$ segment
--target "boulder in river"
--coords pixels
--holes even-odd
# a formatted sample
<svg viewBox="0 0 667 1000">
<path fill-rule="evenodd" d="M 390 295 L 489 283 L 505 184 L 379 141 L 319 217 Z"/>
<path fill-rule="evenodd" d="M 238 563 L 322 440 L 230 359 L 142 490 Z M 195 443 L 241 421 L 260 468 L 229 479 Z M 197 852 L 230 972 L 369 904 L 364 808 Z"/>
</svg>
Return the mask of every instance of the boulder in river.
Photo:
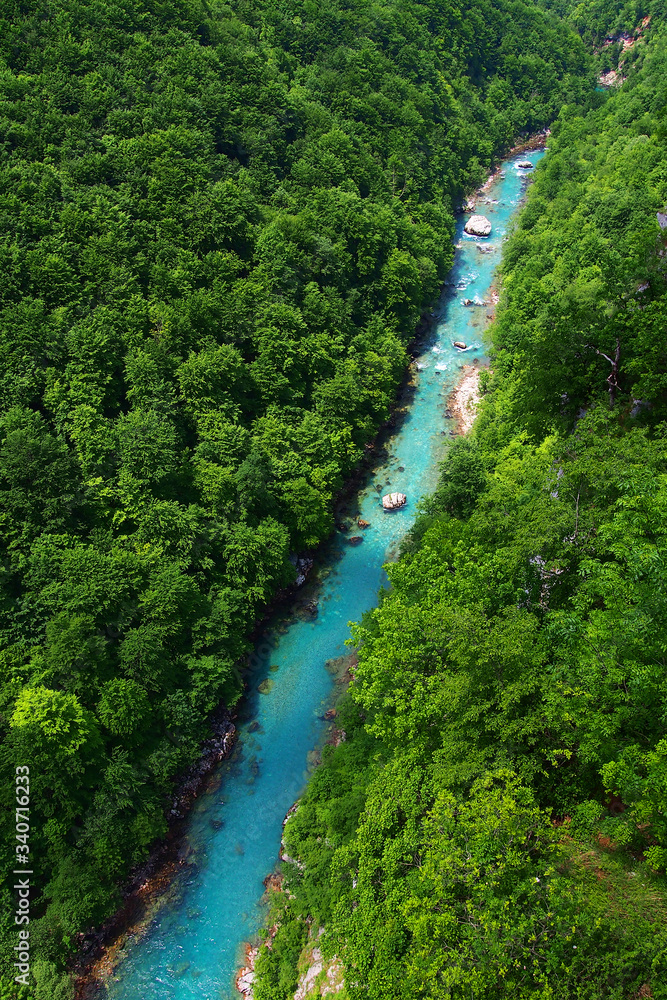
<svg viewBox="0 0 667 1000">
<path fill-rule="evenodd" d="M 454 342 L 453 341 L 453 346 L 458 349 L 461 350 L 466 350 L 467 346 L 464 342 L 458 341 Z"/>
<path fill-rule="evenodd" d="M 357 522 L 358 527 L 364 529 L 370 527 L 370 522 L 368 522 L 361 518 L 359 518 Z"/>
<path fill-rule="evenodd" d="M 533 169 L 533 163 L 528 160 L 523 160 L 518 162 L 517 166 L 522 169 Z"/>
<path fill-rule="evenodd" d="M 382 499 L 382 503 L 385 510 L 392 510 L 397 509 L 405 505 L 407 501 L 406 495 L 399 493 L 386 494 Z"/>
<path fill-rule="evenodd" d="M 479 215 L 473 215 L 468 221 L 463 230 L 470 235 L 483 236 L 485 237 L 490 235 L 492 230 L 491 222 L 485 216 Z"/>
<path fill-rule="evenodd" d="M 363 536 L 357 535 L 349 538 L 348 543 L 353 546 L 359 546 L 363 541 Z"/>
</svg>

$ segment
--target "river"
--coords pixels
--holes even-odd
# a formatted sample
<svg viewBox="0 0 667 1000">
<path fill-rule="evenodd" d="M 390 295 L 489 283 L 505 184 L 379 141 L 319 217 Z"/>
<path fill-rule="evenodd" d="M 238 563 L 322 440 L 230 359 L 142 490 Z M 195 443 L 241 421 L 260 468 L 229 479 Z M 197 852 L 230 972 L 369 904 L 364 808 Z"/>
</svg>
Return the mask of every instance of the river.
<svg viewBox="0 0 667 1000">
<path fill-rule="evenodd" d="M 394 556 L 400 540 L 414 521 L 419 498 L 433 489 L 453 423 L 446 415 L 448 397 L 460 379 L 462 366 L 484 362 L 484 333 L 490 309 L 482 305 L 463 306 L 463 300 L 490 301 L 490 289 L 500 260 L 502 238 L 523 197 L 526 173 L 515 164 L 525 158 L 536 164 L 544 152 L 536 151 L 506 160 L 493 184 L 478 199 L 476 211 L 489 217 L 494 229 L 488 239 L 480 240 L 463 235 L 464 216 L 457 225 L 455 264 L 436 310 L 432 331 L 423 341 L 416 362 L 416 386 L 408 413 L 386 445 L 387 461 L 377 467 L 349 510 L 372 524 L 368 529 L 337 533 L 314 577 L 301 589 L 289 619 L 277 620 L 251 656 L 250 688 L 239 724 L 239 739 L 233 758 L 224 762 L 190 814 L 187 837 L 188 862 L 142 932 L 131 934 L 112 975 L 100 992 L 110 1000 L 227 1000 L 238 996 L 233 986 L 234 973 L 243 962 L 243 942 L 253 939 L 262 923 L 263 879 L 277 867 L 283 818 L 303 789 L 329 726 L 323 718 L 337 685 L 326 661 L 348 654 L 349 624 L 377 603 L 379 589 L 387 581 L 382 565 Z M 397 512 L 384 513 L 380 496 L 393 490 L 407 494 L 408 504 Z M 363 535 L 362 543 L 354 547 L 347 542 L 350 535 Z M 304 606 L 313 599 L 319 603 L 316 617 Z M 466 352 L 453 348 L 453 341 L 466 342 Z"/>
</svg>

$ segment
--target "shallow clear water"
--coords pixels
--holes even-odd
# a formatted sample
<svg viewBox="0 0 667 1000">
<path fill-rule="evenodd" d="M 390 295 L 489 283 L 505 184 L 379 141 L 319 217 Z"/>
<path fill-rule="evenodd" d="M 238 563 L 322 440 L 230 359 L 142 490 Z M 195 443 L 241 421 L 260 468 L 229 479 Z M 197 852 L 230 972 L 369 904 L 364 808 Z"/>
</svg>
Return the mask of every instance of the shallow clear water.
<svg viewBox="0 0 667 1000">
<path fill-rule="evenodd" d="M 387 581 L 383 567 L 414 520 L 418 499 L 433 489 L 453 422 L 445 417 L 447 398 L 459 379 L 461 366 L 484 358 L 483 334 L 489 308 L 462 305 L 462 298 L 488 302 L 506 228 L 523 195 L 525 173 L 514 165 L 524 157 L 536 164 L 544 153 L 535 152 L 508 160 L 502 167 L 504 174 L 477 203 L 477 212 L 488 216 L 494 226 L 490 237 L 481 241 L 461 233 L 466 216 L 458 224 L 456 262 L 436 312 L 436 323 L 417 360 L 416 388 L 408 414 L 395 435 L 387 440 L 388 461 L 378 468 L 349 511 L 372 523 L 369 529 L 339 533 L 328 549 L 318 590 L 312 582 L 301 590 L 297 603 L 316 596 L 320 611 L 314 620 L 303 614 L 277 626 L 255 650 L 235 758 L 222 764 L 207 793 L 199 799 L 191 815 L 188 834 L 189 864 L 161 903 L 146 933 L 129 942 L 124 956 L 105 990 L 110 1000 L 216 1000 L 238 997 L 233 985 L 234 974 L 243 961 L 243 942 L 251 939 L 261 925 L 263 881 L 278 862 L 283 817 L 304 788 L 315 749 L 327 734 L 323 714 L 331 701 L 335 682 L 324 662 L 350 652 L 344 644 L 349 635 L 348 625 L 377 603 L 379 588 Z M 406 493 L 409 502 L 401 510 L 389 513 L 382 511 L 381 496 L 391 490 Z M 353 548 L 346 538 L 363 533 L 363 543 Z M 454 349 L 452 341 L 463 341 L 469 346 L 465 352 Z M 261 695 L 256 688 L 268 678 L 270 691 Z M 493 252 L 481 252 L 477 246 L 494 247 Z"/>
</svg>

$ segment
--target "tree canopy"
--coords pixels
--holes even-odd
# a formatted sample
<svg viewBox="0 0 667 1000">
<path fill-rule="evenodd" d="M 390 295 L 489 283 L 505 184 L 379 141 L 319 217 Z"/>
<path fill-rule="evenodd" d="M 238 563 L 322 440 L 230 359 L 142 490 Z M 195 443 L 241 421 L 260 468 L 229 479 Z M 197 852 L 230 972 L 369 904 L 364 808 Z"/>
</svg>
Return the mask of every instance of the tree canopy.
<svg viewBox="0 0 667 1000">
<path fill-rule="evenodd" d="M 7 0 L 0 12 L 0 518 L 0 621 L 3 838 L 12 839 L 12 768 L 32 764 L 31 819 L 36 895 L 32 902 L 37 998 L 56 996 L 64 956 L 77 933 L 102 920 L 117 904 L 119 882 L 166 828 L 164 815 L 174 776 L 196 758 L 211 710 L 241 694 L 239 672 L 251 628 L 271 597 L 294 581 L 293 554 L 316 545 L 332 531 L 332 500 L 390 409 L 419 315 L 435 298 L 452 260 L 453 211 L 514 137 L 546 127 L 564 103 L 582 107 L 590 98 L 594 64 L 572 28 L 530 0 L 471 0 L 466 4 L 383 2 L 180 2 L 38 0 L 30 5 Z M 13 962 L 13 936 L 3 933 L 3 961 Z M 12 921 L 12 895 L 6 892 L 3 913 Z"/>
<path fill-rule="evenodd" d="M 285 893 L 276 894 L 269 920 L 282 923 L 271 948 L 263 948 L 257 962 L 259 1000 L 291 997 L 314 937 L 328 963 L 337 955 L 349 1000 L 501 998 L 576 1000 L 667 997 L 667 833 L 666 570 L 667 460 L 664 321 L 667 296 L 667 235 L 657 219 L 667 201 L 667 134 L 664 129 L 666 38 L 659 29 L 650 43 L 640 46 L 629 79 L 596 110 L 563 109 L 503 257 L 501 302 L 493 330 L 492 372 L 473 433 L 450 448 L 436 492 L 428 499 L 399 561 L 387 566 L 391 587 L 353 631 L 359 661 L 337 724 L 347 738 L 325 754 L 286 830 Z"/>
</svg>

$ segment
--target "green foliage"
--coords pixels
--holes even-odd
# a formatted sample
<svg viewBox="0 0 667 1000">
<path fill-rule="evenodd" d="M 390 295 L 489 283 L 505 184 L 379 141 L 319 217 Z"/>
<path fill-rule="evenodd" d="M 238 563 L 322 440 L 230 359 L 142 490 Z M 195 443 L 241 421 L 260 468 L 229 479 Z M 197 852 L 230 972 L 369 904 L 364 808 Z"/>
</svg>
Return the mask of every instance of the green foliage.
<svg viewBox="0 0 667 1000">
<path fill-rule="evenodd" d="M 664 419 L 664 339 L 661 335 L 665 305 L 664 239 L 656 217 L 667 201 L 667 182 L 664 165 L 667 149 L 663 118 L 665 63 L 664 35 L 657 35 L 655 42 L 643 46 L 626 86 L 586 117 L 563 112 L 553 127 L 549 156 L 539 169 L 526 206 L 502 261 L 504 303 L 495 328 L 495 377 L 502 380 L 484 414 L 481 427 L 488 421 L 491 448 L 515 433 L 519 425 L 540 436 L 553 427 L 570 430 L 580 411 L 593 399 L 605 398 L 632 413 L 636 401 L 651 401 L 654 420 Z M 609 390 L 617 344 L 620 353 L 615 392 Z"/>
<path fill-rule="evenodd" d="M 452 260 L 453 210 L 515 136 L 546 126 L 564 103 L 583 106 L 589 100 L 592 63 L 575 33 L 529 0 L 472 0 L 464 10 L 448 4 L 254 2 L 145 4 L 39 0 L 30 6 L 11 3 L 0 14 L 0 259 L 4 276 L 0 293 L 0 626 L 3 837 L 11 837 L 11 776 L 19 759 L 31 766 L 31 822 L 38 897 L 33 902 L 42 995 L 61 995 L 60 962 L 74 936 L 114 907 L 117 882 L 165 830 L 163 814 L 174 776 L 195 758 L 210 711 L 240 696 L 239 666 L 253 622 L 271 598 L 295 579 L 290 555 L 317 544 L 333 530 L 332 500 L 390 409 L 420 312 L 436 297 Z M 476 462 L 460 468 L 455 509 L 466 512 L 482 483 Z"/>
<path fill-rule="evenodd" d="M 59 972 L 54 964 L 39 959 L 34 963 L 35 991 L 35 1000 L 72 1000 L 74 993 L 74 987 L 69 976 L 64 976 Z"/>
<path fill-rule="evenodd" d="M 256 963 L 256 971 L 259 978 L 256 995 L 259 1000 L 287 1000 L 294 995 L 298 979 L 296 968 L 301 951 L 307 939 L 307 929 L 303 922 L 289 918 L 293 915 L 289 905 L 279 910 L 280 924 L 270 949 L 264 946 L 260 951 Z"/>
<path fill-rule="evenodd" d="M 486 490 L 487 480 L 482 456 L 474 440 L 462 436 L 454 442 L 441 471 L 441 479 L 436 493 L 433 499 L 432 506 L 442 511 L 447 511 L 458 517 L 466 517 L 470 515 L 479 497 Z"/>
<path fill-rule="evenodd" d="M 325 755 L 284 834 L 288 852 L 299 864 L 284 866 L 290 903 L 283 926 L 323 925 L 322 952 L 343 960 L 347 993 L 353 999 L 616 1000 L 667 996 L 667 898 L 664 876 L 667 858 L 667 569 L 667 465 L 664 361 L 665 245 L 656 217 L 667 201 L 664 36 L 658 33 L 641 50 L 626 86 L 586 115 L 563 111 L 503 259 L 503 292 L 494 331 L 493 371 L 472 437 L 455 443 L 399 561 L 387 567 L 391 588 L 353 630 L 359 660 L 341 721 L 347 741 Z M 281 974 L 288 980 L 290 955 L 284 954 Z M 614 373 L 616 341 L 621 357 Z"/>
<path fill-rule="evenodd" d="M 640 30 L 646 31 L 649 25 L 655 27 L 656 23 L 664 22 L 666 12 L 664 0 L 632 0 L 611 6 L 598 0 L 556 0 L 556 2 L 548 2 L 547 6 L 561 10 L 561 14 L 567 14 L 568 18 L 587 42 L 608 43 L 612 40 L 632 37 L 635 31 Z"/>
</svg>

